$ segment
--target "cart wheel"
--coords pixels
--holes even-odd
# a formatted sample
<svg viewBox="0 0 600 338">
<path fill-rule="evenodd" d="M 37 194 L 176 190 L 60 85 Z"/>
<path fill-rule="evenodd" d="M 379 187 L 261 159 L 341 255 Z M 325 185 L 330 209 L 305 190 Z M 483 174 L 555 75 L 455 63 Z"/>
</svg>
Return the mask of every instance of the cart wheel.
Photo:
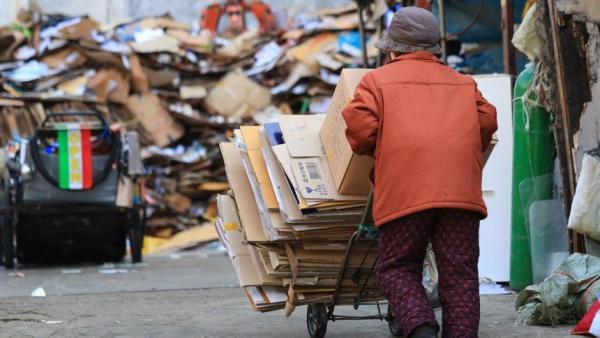
<svg viewBox="0 0 600 338">
<path fill-rule="evenodd" d="M 391 308 L 388 304 L 387 317 L 388 325 L 391 335 L 395 337 L 403 337 L 402 332 L 391 310 Z"/>
<path fill-rule="evenodd" d="M 14 236 L 12 218 L 7 213 L 3 213 L 0 217 L 1 221 L 2 233 L 2 241 L 5 269 L 13 269 L 15 266 L 14 258 L 15 260 L 14 243 Z"/>
<path fill-rule="evenodd" d="M 309 304 L 307 310 L 307 324 L 308 332 L 311 338 L 324 338 L 327 330 L 328 318 L 326 305 L 322 303 L 320 304 Z"/>
<path fill-rule="evenodd" d="M 130 220 L 129 235 L 131 250 L 131 257 L 133 263 L 142 263 L 142 252 L 144 233 L 143 224 L 138 210 L 134 210 L 130 213 L 131 217 Z"/>
</svg>

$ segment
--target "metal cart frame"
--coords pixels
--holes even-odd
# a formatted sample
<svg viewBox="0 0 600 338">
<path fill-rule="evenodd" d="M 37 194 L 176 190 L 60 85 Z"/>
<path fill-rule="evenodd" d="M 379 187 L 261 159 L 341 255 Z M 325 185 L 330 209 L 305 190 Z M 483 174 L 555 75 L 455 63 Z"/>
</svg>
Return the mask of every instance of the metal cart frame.
<svg viewBox="0 0 600 338">
<path fill-rule="evenodd" d="M 362 269 L 372 249 L 376 244 L 376 234 L 372 220 L 372 205 L 373 195 L 371 191 L 368 197 L 367 201 L 358 230 L 353 233 L 349 240 L 338 276 L 334 293 L 331 300 L 326 303 L 321 303 L 309 304 L 307 308 L 307 320 L 306 318 L 308 333 L 311 338 L 324 338 L 326 334 L 328 321 L 355 320 L 374 320 L 387 321 L 390 332 L 394 337 L 401 337 L 401 331 L 398 327 L 389 306 L 385 314 L 382 313 L 380 301 L 365 303 L 362 302 L 362 297 L 364 290 L 370 279 L 378 258 L 376 258 L 369 270 L 366 277 L 361 285 L 361 281 L 363 272 Z M 350 255 L 354 246 L 359 242 L 366 240 L 370 240 L 372 242 L 359 267 L 352 275 L 352 282 L 360 286 L 359 292 L 353 301 L 353 309 L 357 310 L 360 305 L 373 304 L 377 306 L 378 314 L 367 316 L 347 316 L 334 314 L 335 308 L 339 305 L 339 299 L 342 288 L 342 282 L 347 273 Z"/>
</svg>

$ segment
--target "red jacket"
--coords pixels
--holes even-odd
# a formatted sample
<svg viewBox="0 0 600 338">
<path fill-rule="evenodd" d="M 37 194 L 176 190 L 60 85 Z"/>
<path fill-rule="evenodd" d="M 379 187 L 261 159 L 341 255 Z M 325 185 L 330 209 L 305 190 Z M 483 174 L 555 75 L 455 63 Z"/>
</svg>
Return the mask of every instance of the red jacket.
<svg viewBox="0 0 600 338">
<path fill-rule="evenodd" d="M 389 63 L 365 75 L 357 88 L 353 99 L 342 113 L 347 125 L 346 136 L 353 150 L 359 154 L 367 154 L 375 157 L 375 165 L 371 177 L 374 188 L 373 216 L 377 227 L 406 215 L 432 208 L 454 208 L 475 211 L 486 217 L 487 211 L 482 195 L 482 156 L 497 128 L 496 109 L 483 98 L 473 78 L 458 73 L 445 65 L 429 52 L 417 52 L 400 56 Z"/>
</svg>

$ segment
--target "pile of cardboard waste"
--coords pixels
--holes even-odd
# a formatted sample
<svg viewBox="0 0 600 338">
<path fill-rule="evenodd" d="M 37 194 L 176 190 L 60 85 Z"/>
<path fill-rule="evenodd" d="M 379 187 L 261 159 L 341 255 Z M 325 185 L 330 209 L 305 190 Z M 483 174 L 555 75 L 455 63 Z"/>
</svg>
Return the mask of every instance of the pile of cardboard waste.
<svg viewBox="0 0 600 338">
<path fill-rule="evenodd" d="M 362 294 L 361 301 L 371 301 L 384 299 L 371 272 L 377 255 L 377 246 L 374 240 L 360 240 L 352 246 L 346 268 L 342 268 L 349 240 L 361 219 L 370 189 L 368 175 L 373 164 L 372 158 L 354 155 L 344 136 L 345 124 L 341 116 L 342 109 L 353 94 L 354 89 L 367 70 L 363 69 L 345 69 L 333 97 L 327 115 L 281 115 L 273 122 L 255 126 L 244 126 L 234 131 L 235 138 L 220 145 L 231 192 L 217 196 L 219 214 L 217 229 L 236 270 L 241 285 L 253 307 L 261 312 L 285 308 L 288 315 L 296 305 L 327 302 L 332 299 L 339 276 L 342 282 L 337 302 L 341 304 L 352 303 L 362 285 L 366 285 Z M 354 275 L 357 270 L 361 271 L 360 276 Z"/>
<path fill-rule="evenodd" d="M 343 67 L 361 63 L 356 5 L 300 16 L 284 29 L 261 35 L 251 30 L 228 40 L 206 31 L 199 32 L 167 15 L 137 19 L 112 26 L 104 25 L 87 16 L 74 17 L 43 13 L 32 0 L 30 10 L 21 10 L 14 24 L 0 28 L 0 142 L 4 145 L 11 141 L 30 136 L 48 112 L 91 108 L 103 112 L 112 127 L 138 131 L 143 146 L 142 154 L 147 173 L 145 199 L 149 206 L 148 241 L 153 247 L 162 246 L 164 240 L 189 229 L 195 229 L 197 241 L 182 239 L 176 246 L 183 246 L 217 238 L 215 234 L 197 228 L 213 229 L 209 224 L 217 216 L 215 194 L 229 189 L 218 145 L 234 135 L 233 130 L 242 124 L 265 123 L 275 116 L 302 113 L 324 113 L 329 105 L 332 92 Z M 304 208 L 317 208 L 328 216 L 335 216 L 337 211 L 325 213 L 326 208 L 355 207 L 359 201 L 335 194 L 342 202 L 335 204 L 319 203 L 307 195 Z M 369 28 L 385 12 L 380 0 L 370 11 Z M 313 228 L 295 232 L 284 229 L 270 229 L 285 236 L 313 236 Z M 314 219 L 294 209 L 290 212 L 294 222 Z M 294 161 L 307 154 L 295 152 L 295 146 L 289 143 L 289 160 Z M 374 39 L 369 39 L 369 57 L 375 57 Z M 310 148 L 309 156 L 318 155 Z M 340 234 L 330 229 L 333 237 Z M 279 146 L 278 155 L 285 155 Z"/>
</svg>

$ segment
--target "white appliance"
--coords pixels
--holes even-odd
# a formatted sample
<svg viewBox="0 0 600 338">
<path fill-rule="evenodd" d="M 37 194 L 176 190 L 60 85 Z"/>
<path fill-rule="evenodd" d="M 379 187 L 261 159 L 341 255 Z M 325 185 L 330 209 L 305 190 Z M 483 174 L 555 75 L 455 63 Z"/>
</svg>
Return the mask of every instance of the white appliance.
<svg viewBox="0 0 600 338">
<path fill-rule="evenodd" d="M 489 217 L 481 222 L 480 233 L 480 250 L 479 271 L 480 277 L 486 277 L 498 282 L 504 282 L 509 281 L 510 273 L 511 210 L 513 147 L 512 96 L 511 76 L 507 75 L 479 75 L 474 77 L 483 96 L 497 108 L 498 129 L 497 134 L 499 142 L 494 149 L 484 169 L 482 186 L 484 198 L 488 209 Z"/>
</svg>

